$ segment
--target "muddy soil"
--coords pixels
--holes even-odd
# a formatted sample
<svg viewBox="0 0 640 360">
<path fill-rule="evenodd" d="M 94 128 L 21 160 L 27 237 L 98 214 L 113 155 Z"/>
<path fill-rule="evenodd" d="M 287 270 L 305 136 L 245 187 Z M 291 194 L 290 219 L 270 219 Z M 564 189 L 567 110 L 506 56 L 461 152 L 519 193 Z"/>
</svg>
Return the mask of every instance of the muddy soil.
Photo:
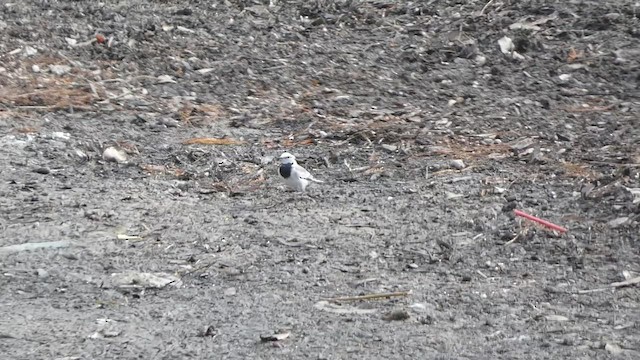
<svg viewBox="0 0 640 360">
<path fill-rule="evenodd" d="M 640 276 L 640 6 L 630 1 L 270 1 L 24 1 L 0 4 L 0 273 L 0 359 L 166 359 L 189 358 L 365 359 L 380 358 L 471 359 L 640 359 L 640 286 L 621 282 Z M 313 184 L 305 195 L 287 191 L 277 174 L 277 157 L 286 149 L 325 184 Z M 563 234 L 513 215 L 515 208 L 567 228 Z M 327 299 L 395 292 L 395 297 L 333 301 Z"/>
</svg>

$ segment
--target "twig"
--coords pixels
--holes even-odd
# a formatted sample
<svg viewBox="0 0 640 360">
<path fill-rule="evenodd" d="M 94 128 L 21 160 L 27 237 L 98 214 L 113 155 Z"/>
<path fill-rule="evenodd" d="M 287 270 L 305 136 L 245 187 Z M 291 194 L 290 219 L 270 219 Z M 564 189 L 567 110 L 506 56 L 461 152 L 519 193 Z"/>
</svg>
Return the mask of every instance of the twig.
<svg viewBox="0 0 640 360">
<path fill-rule="evenodd" d="M 611 282 L 610 286 L 615 288 L 628 286 L 640 283 L 640 277 L 634 277 L 636 278 L 631 278 L 624 281 L 612 283 Z"/>
<path fill-rule="evenodd" d="M 506 246 L 507 246 L 513 243 L 518 239 L 521 234 L 522 233 L 518 233 L 517 235 L 510 240 L 503 245 Z"/>
<path fill-rule="evenodd" d="M 403 291 L 401 292 L 386 293 L 374 294 L 370 294 L 358 296 L 346 297 L 341 297 L 326 299 L 327 301 L 334 302 L 349 301 L 368 300 L 385 298 L 398 297 L 408 296 L 412 291 Z"/>
<path fill-rule="evenodd" d="M 579 294 L 583 294 L 596 292 L 600 292 L 605 291 L 611 289 L 615 289 L 620 287 L 624 287 L 637 284 L 640 284 L 640 275 L 639 277 L 631 278 L 624 281 L 611 283 L 609 286 L 610 287 L 593 289 L 582 290 L 578 291 Z"/>
<path fill-rule="evenodd" d="M 636 167 L 640 167 L 640 163 L 619 163 L 603 161 L 588 160 L 584 160 L 586 161 L 593 164 L 605 165 L 618 166 Z"/>
<path fill-rule="evenodd" d="M 494 1 L 495 0 L 489 0 L 484 6 L 481 10 L 480 12 L 480 16 L 484 15 L 484 13 L 488 7 L 492 5 Z"/>
<path fill-rule="evenodd" d="M 485 279 L 488 279 L 488 276 L 484 274 L 484 273 L 479 270 L 476 270 L 477 273 Z"/>
</svg>

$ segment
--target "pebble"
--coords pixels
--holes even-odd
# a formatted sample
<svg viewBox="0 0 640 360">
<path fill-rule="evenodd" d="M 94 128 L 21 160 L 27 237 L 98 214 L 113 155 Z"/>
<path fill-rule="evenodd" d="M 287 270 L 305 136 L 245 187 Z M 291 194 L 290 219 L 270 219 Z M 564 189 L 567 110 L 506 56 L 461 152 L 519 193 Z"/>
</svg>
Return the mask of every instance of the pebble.
<svg viewBox="0 0 640 360">
<path fill-rule="evenodd" d="M 71 66 L 67 65 L 49 65 L 49 71 L 54 74 L 60 76 L 64 75 L 70 72 L 71 70 Z"/>
<path fill-rule="evenodd" d="M 158 121 L 158 125 L 164 126 L 168 128 L 174 128 L 179 127 L 180 124 L 177 120 L 169 118 L 160 118 Z"/>
<path fill-rule="evenodd" d="M 608 222 L 607 224 L 612 228 L 616 228 L 621 226 L 625 224 L 629 219 L 628 217 L 619 217 Z"/>
<path fill-rule="evenodd" d="M 45 278 L 49 276 L 48 272 L 46 270 L 39 268 L 36 271 L 37 276 L 41 278 Z"/>
<path fill-rule="evenodd" d="M 50 135 L 51 138 L 54 139 L 66 140 L 70 140 L 71 136 L 71 134 L 66 132 L 52 132 Z"/>
<path fill-rule="evenodd" d="M 605 347 L 604 348 L 606 351 L 614 355 L 618 355 L 618 354 L 622 353 L 622 348 L 618 345 L 614 343 L 606 343 Z"/>
<path fill-rule="evenodd" d="M 410 317 L 409 313 L 405 310 L 395 310 L 383 316 L 383 320 L 390 321 L 400 321 L 409 319 Z"/>
<path fill-rule="evenodd" d="M 172 83 L 176 83 L 176 81 L 169 75 L 161 75 L 156 79 L 158 79 L 157 83 L 160 84 Z"/>
<path fill-rule="evenodd" d="M 449 163 L 450 166 L 455 169 L 460 170 L 464 169 L 466 167 L 463 161 L 459 159 L 455 159 L 457 160 L 451 160 Z"/>
<path fill-rule="evenodd" d="M 109 147 L 104 150 L 103 155 L 103 160 L 108 161 L 120 163 L 124 163 L 127 159 L 126 155 L 123 151 L 118 149 L 114 147 Z"/>
<path fill-rule="evenodd" d="M 232 296 L 236 295 L 237 291 L 235 287 L 231 287 L 224 290 L 224 295 L 227 296 Z"/>
<path fill-rule="evenodd" d="M 50 173 L 50 169 L 45 167 L 41 167 L 33 170 L 36 174 L 37 173 L 45 175 Z"/>
<path fill-rule="evenodd" d="M 28 57 L 35 55 L 38 53 L 38 50 L 30 46 L 26 46 L 24 49 L 24 55 Z"/>
<path fill-rule="evenodd" d="M 274 159 L 274 156 L 263 156 L 259 158 L 260 160 L 261 165 L 267 165 L 271 163 Z"/>
</svg>

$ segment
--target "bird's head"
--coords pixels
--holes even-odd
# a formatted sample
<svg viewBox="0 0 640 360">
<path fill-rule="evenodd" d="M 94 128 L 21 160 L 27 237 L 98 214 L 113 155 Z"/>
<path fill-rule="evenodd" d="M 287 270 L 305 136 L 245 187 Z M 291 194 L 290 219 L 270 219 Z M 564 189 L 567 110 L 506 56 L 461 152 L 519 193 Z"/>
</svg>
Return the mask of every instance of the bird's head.
<svg viewBox="0 0 640 360">
<path fill-rule="evenodd" d="M 280 160 L 281 164 L 291 164 L 295 163 L 295 156 L 287 152 L 285 152 L 280 156 Z"/>
</svg>

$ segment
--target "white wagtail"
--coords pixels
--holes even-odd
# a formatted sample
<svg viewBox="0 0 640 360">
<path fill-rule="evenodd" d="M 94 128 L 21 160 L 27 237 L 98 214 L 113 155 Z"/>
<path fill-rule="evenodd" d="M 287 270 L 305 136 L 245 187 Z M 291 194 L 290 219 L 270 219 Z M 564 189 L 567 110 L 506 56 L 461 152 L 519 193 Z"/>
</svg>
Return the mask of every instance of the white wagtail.
<svg viewBox="0 0 640 360">
<path fill-rule="evenodd" d="M 284 152 L 280 157 L 281 164 L 279 168 L 279 173 L 290 188 L 296 191 L 304 192 L 310 181 L 320 183 L 324 182 L 314 178 L 309 172 L 297 163 L 294 156 L 288 152 Z"/>
</svg>

